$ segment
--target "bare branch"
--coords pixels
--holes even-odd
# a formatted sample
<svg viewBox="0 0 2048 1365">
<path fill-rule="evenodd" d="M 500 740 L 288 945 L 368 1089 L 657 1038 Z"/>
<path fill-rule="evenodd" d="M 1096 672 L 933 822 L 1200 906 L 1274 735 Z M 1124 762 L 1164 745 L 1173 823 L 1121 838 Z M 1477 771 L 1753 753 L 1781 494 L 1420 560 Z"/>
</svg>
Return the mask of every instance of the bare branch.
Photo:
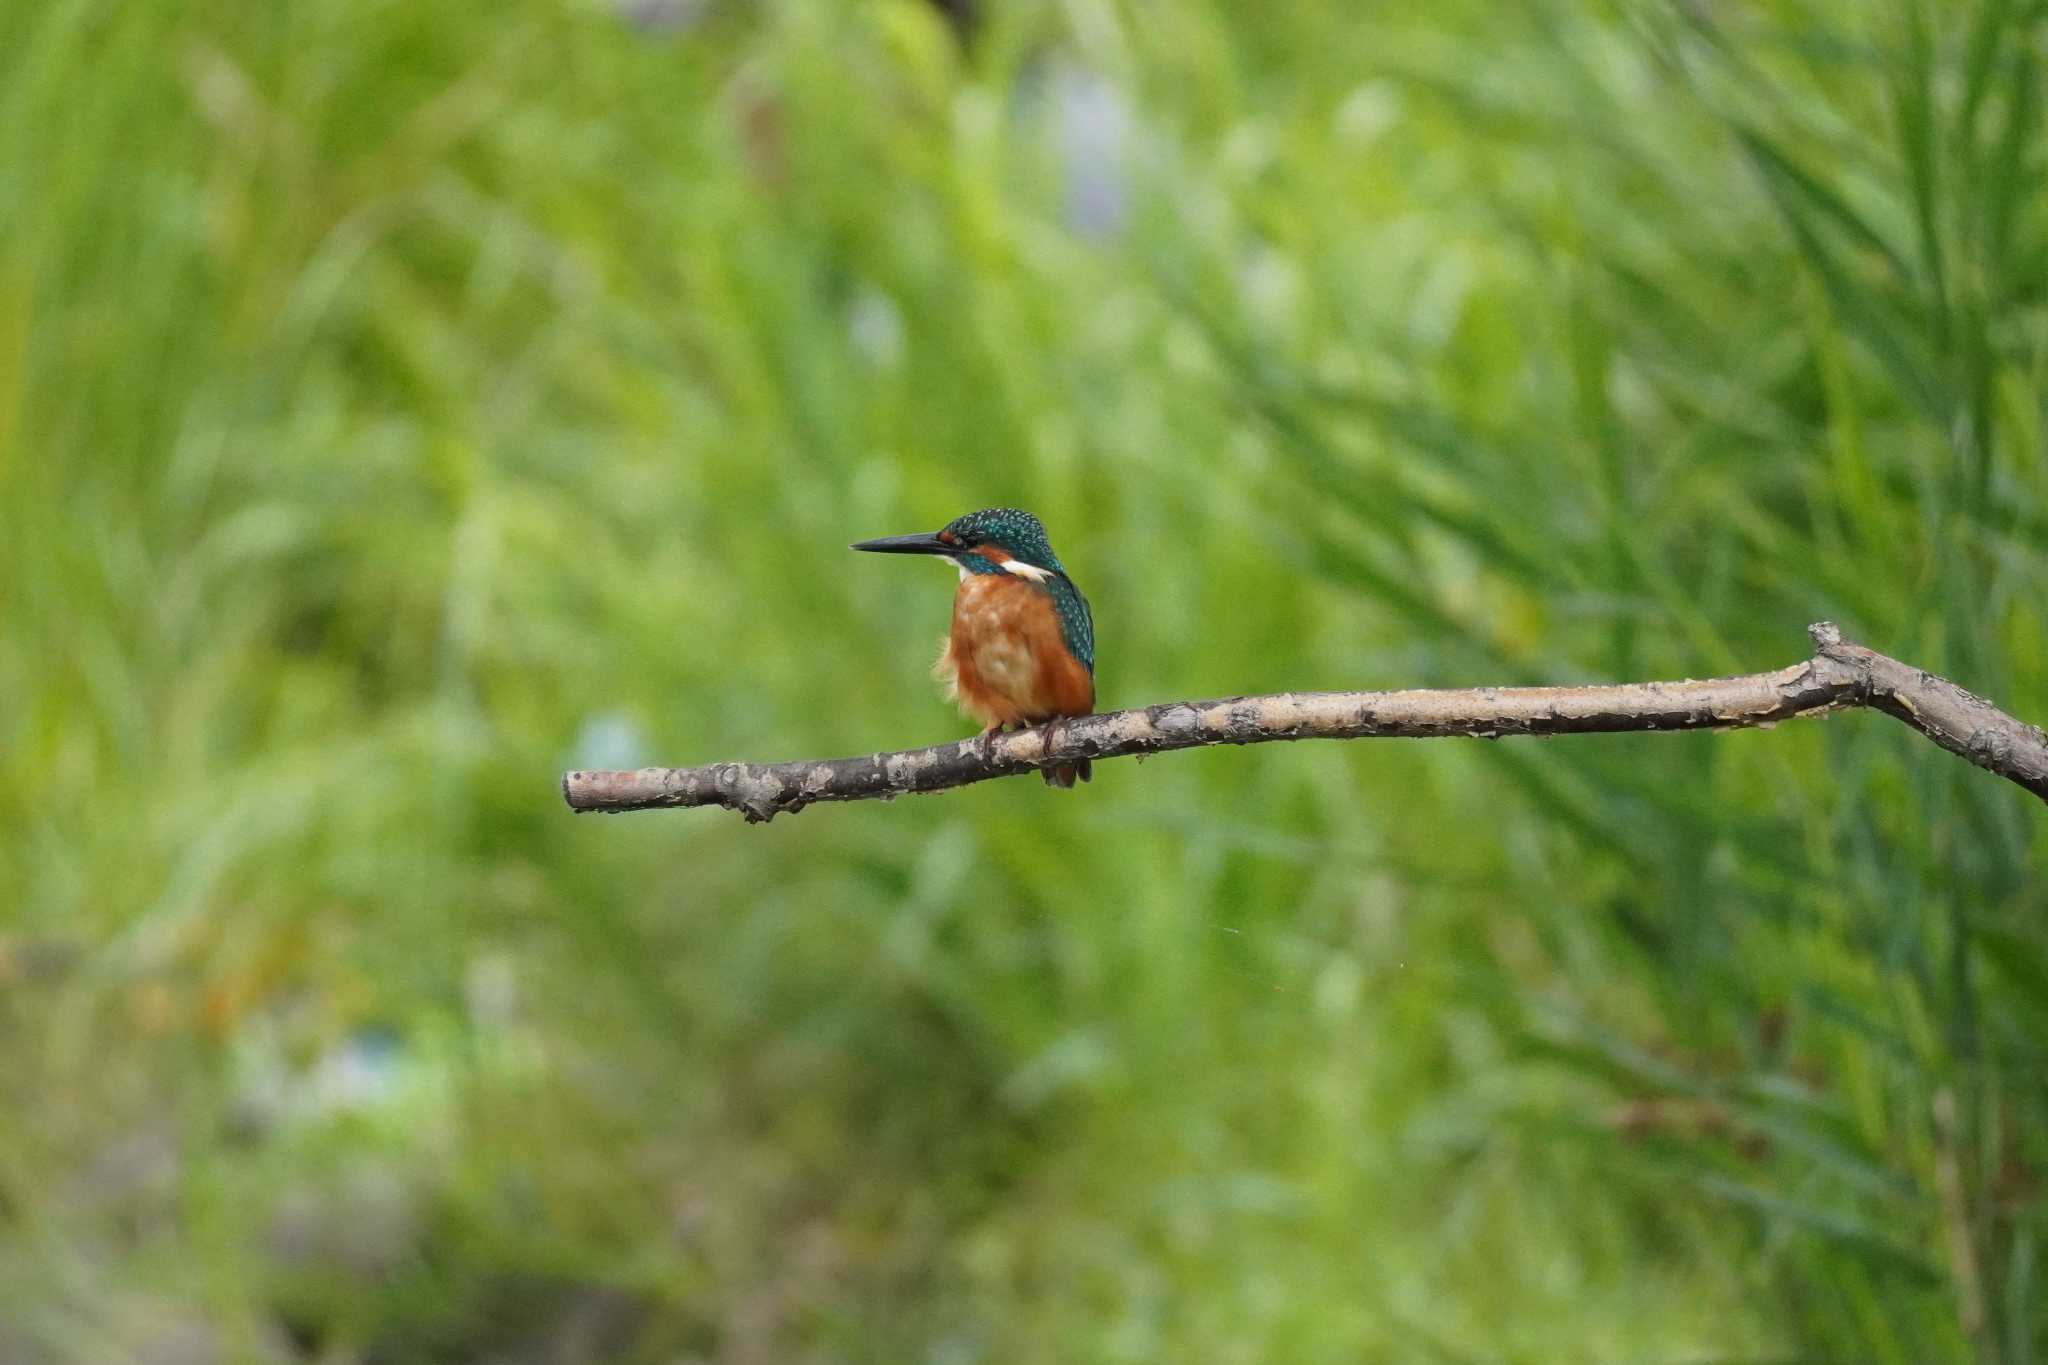
<svg viewBox="0 0 2048 1365">
<path fill-rule="evenodd" d="M 1291 693 L 1164 704 L 1075 718 L 1001 736 L 847 758 L 762 764 L 728 762 L 685 768 L 568 772 L 563 779 L 564 798 L 575 811 L 617 812 L 665 807 L 725 806 L 756 822 L 821 801 L 845 801 L 943 790 L 1084 758 L 1097 760 L 1209 745 L 1307 739 L 1480 737 L 1746 728 L 1840 708 L 1870 707 L 1895 717 L 1948 750 L 2048 801 L 2048 736 L 1946 680 L 1846 641 L 1831 622 L 1810 626 L 1815 656 L 1779 671 L 1718 679 L 1586 686 L 1403 690 L 1384 692 Z"/>
</svg>

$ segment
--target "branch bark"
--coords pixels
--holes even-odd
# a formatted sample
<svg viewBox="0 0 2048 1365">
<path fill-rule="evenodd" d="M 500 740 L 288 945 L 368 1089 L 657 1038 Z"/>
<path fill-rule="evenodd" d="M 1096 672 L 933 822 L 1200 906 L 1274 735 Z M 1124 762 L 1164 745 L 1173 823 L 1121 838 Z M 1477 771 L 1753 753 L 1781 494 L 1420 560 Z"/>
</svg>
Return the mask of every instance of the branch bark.
<svg viewBox="0 0 2048 1365">
<path fill-rule="evenodd" d="M 1892 715 L 1947 750 L 2048 800 L 2048 735 L 1946 680 L 1845 640 L 1831 622 L 1810 625 L 1814 656 L 1778 671 L 1718 679 L 1600 685 L 1281 694 L 1162 704 L 1065 720 L 1005 735 L 847 758 L 762 764 L 728 762 L 685 768 L 566 772 L 564 798 L 575 812 L 616 812 L 667 807 L 724 806 L 757 823 L 820 801 L 846 801 L 943 790 L 1084 758 L 1098 760 L 1209 745 L 1307 739 L 1478 737 L 1748 728 L 1842 708 L 1867 707 Z"/>
</svg>

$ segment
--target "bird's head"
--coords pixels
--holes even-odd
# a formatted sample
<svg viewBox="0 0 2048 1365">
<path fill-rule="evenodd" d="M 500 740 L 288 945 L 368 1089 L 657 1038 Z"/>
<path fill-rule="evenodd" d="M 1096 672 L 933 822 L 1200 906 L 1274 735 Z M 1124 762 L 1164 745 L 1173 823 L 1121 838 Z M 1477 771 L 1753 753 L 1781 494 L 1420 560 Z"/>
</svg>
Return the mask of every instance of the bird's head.
<svg viewBox="0 0 2048 1365">
<path fill-rule="evenodd" d="M 1065 573 L 1037 516 L 1015 508 L 991 508 L 958 517 L 937 532 L 880 538 L 856 543 L 850 548 L 873 552 L 929 554 L 946 557 L 970 572 L 1007 572 L 1033 578 Z"/>
</svg>

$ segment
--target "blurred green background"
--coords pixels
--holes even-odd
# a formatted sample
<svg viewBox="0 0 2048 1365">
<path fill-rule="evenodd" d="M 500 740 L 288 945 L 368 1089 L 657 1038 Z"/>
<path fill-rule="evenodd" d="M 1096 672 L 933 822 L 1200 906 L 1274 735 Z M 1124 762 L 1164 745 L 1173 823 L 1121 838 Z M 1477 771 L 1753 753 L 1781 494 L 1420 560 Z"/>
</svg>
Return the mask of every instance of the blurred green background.
<svg viewBox="0 0 2048 1365">
<path fill-rule="evenodd" d="M 2048 908 L 2039 804 L 1871 714 L 1725 736 L 1255 747 L 1108 764 L 1071 796 L 1028 779 L 745 826 L 721 811 L 574 819 L 556 789 L 562 768 L 838 755 L 966 734 L 927 678 L 951 576 L 843 548 L 996 503 L 1035 509 L 1096 608 L 1104 707 L 1262 690 L 1708 676 L 1794 662 L 1812 619 L 2048 720 L 2048 12 L 2038 0 L 1697 3 L 990 2 L 962 22 L 919 0 L 436 5 L 22 0 L 0 7 L 0 1351 L 5 1362 L 1540 1361 L 2047 1361 Z"/>
</svg>

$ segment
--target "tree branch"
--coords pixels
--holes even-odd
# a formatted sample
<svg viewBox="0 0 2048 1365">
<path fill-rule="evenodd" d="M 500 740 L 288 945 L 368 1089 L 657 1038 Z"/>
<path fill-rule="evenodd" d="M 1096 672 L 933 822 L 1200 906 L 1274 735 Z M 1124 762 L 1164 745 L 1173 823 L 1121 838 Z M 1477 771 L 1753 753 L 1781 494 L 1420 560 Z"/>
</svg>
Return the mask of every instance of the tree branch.
<svg viewBox="0 0 2048 1365">
<path fill-rule="evenodd" d="M 1096 760 L 1202 746 L 1302 739 L 1480 737 L 1746 728 L 1840 708 L 1870 707 L 1896 717 L 1938 745 L 2048 801 L 2048 736 L 1950 682 L 1843 639 L 1832 622 L 1808 627 L 1817 653 L 1808 660 L 1777 671 L 1729 678 L 1607 685 L 1281 694 L 1165 704 L 1079 717 L 1005 735 L 840 759 L 760 764 L 729 762 L 686 768 L 566 772 L 564 798 L 578 812 L 720 805 L 760 822 L 818 801 L 846 801 L 942 790 L 1085 758 Z"/>
</svg>

